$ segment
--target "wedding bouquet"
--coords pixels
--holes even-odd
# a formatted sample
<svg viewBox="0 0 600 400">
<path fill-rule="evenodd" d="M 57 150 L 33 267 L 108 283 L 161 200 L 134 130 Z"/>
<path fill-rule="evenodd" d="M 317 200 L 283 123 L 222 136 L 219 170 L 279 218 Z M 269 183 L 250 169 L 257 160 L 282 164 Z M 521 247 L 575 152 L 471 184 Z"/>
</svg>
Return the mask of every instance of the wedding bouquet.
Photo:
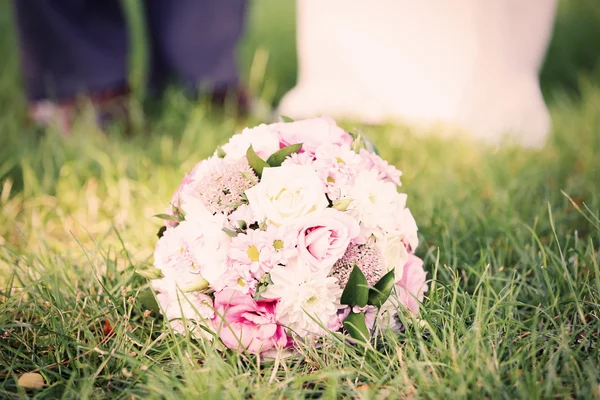
<svg viewBox="0 0 600 400">
<path fill-rule="evenodd" d="M 166 220 L 154 253 L 155 278 L 151 282 L 162 312 L 175 331 L 209 339 L 218 338 L 229 348 L 256 354 L 291 347 L 299 340 L 316 339 L 332 332 L 343 331 L 356 341 L 368 341 L 376 324 L 399 328 L 398 312 L 417 314 L 426 286 L 422 261 L 413 254 L 418 242 L 416 223 L 405 204 L 407 195 L 398 192 L 401 173 L 369 149 L 369 143 L 361 135 L 349 134 L 327 117 L 257 126 L 234 136 L 211 157 L 201 162 L 185 177 L 173 196 L 167 213 L 158 215 Z"/>
</svg>

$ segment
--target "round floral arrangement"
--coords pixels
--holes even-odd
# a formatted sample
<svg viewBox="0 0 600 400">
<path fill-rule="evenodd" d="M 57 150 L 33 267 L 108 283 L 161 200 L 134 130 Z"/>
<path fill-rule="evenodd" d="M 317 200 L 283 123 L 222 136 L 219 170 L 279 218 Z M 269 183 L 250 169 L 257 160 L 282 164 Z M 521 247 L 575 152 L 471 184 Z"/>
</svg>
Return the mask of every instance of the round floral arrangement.
<svg viewBox="0 0 600 400">
<path fill-rule="evenodd" d="M 228 348 L 256 354 L 292 347 L 298 340 L 315 339 L 331 332 L 344 331 L 355 340 L 368 341 L 377 320 L 393 328 L 398 328 L 397 312 L 418 313 L 426 287 L 422 261 L 413 254 L 418 243 L 417 226 L 406 204 L 406 195 L 399 192 L 401 172 L 374 153 L 362 136 L 348 133 L 327 117 L 257 126 L 234 136 L 211 157 L 201 162 L 185 177 L 173 196 L 167 213 L 159 215 L 167 222 L 160 232 L 154 256 L 155 278 L 151 282 L 162 312 L 175 331 L 213 340 L 217 337 Z"/>
</svg>

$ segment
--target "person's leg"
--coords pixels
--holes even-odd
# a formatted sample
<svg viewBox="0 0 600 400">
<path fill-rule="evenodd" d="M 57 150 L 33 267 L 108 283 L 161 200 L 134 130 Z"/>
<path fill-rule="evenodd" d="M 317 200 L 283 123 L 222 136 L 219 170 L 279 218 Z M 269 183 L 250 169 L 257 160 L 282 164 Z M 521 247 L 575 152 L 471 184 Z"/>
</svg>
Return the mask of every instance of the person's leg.
<svg viewBox="0 0 600 400">
<path fill-rule="evenodd" d="M 150 84 L 155 87 L 163 84 L 166 77 L 174 75 L 194 90 L 205 88 L 217 91 L 237 86 L 239 81 L 236 59 L 236 45 L 244 27 L 246 0 L 241 0 L 145 0 L 148 23 L 148 29 L 150 38 L 151 80 Z"/>
<path fill-rule="evenodd" d="M 53 105 L 69 106 L 78 95 L 93 95 L 100 101 L 127 90 L 127 35 L 125 22 L 119 0 L 15 0 L 14 5 L 16 17 L 23 75 L 28 99 L 34 108 L 35 115 L 35 105 L 41 105 L 47 108 Z"/>
</svg>

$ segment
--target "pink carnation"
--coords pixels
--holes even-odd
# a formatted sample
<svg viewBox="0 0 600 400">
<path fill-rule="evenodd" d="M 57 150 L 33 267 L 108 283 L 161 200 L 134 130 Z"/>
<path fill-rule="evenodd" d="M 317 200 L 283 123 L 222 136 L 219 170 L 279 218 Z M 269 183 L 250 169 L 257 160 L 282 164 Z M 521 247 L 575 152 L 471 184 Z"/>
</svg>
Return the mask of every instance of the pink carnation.
<svg viewBox="0 0 600 400">
<path fill-rule="evenodd" d="M 217 316 L 214 321 L 214 326 L 224 344 L 229 348 L 239 350 L 246 349 L 249 353 L 258 354 L 276 348 L 283 348 L 287 345 L 288 339 L 284 327 L 278 324 L 275 317 L 276 300 L 261 300 L 255 301 L 251 297 L 232 290 L 225 290 L 217 293 L 216 292 L 214 305 Z"/>
<path fill-rule="evenodd" d="M 351 145 L 352 141 L 352 137 L 336 124 L 334 120 L 328 117 L 315 118 L 285 123 L 277 123 L 270 125 L 271 129 L 279 134 L 280 140 L 280 147 L 284 147 L 292 144 L 303 143 L 302 151 L 314 154 L 319 146 L 323 144 L 343 145 L 344 144 Z"/>
<path fill-rule="evenodd" d="M 293 165 L 311 165 L 314 163 L 315 159 L 313 155 L 309 153 L 305 152 L 301 152 L 299 153 L 295 153 L 291 154 L 288 158 L 286 158 L 282 164 L 282 166 Z"/>
<path fill-rule="evenodd" d="M 394 183 L 398 186 L 402 186 L 401 185 L 400 177 L 402 176 L 402 172 L 392 165 L 390 165 L 378 155 L 370 152 L 365 149 L 360 149 L 359 154 L 364 160 L 364 164 L 367 169 L 373 169 L 377 171 L 379 179 Z"/>
<path fill-rule="evenodd" d="M 343 188 L 352 185 L 354 178 L 358 172 L 363 166 L 363 161 L 360 156 L 351 150 L 349 146 L 331 145 L 322 145 L 317 150 L 315 157 L 314 166 L 319 176 L 324 183 L 326 192 L 330 200 L 334 201 L 339 199 Z"/>
</svg>

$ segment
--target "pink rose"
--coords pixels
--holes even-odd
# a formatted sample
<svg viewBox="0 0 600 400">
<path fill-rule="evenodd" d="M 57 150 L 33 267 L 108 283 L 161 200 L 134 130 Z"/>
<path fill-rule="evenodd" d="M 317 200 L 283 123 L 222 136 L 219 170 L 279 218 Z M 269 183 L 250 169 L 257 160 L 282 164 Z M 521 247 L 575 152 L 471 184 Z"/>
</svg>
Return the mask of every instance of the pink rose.
<svg viewBox="0 0 600 400">
<path fill-rule="evenodd" d="M 213 322 L 216 330 L 224 344 L 229 348 L 237 350 L 246 349 L 249 353 L 258 354 L 276 348 L 283 348 L 289 343 L 284 327 L 277 324 L 275 317 L 275 310 L 278 300 L 253 300 L 250 296 L 231 289 L 226 289 L 215 294 L 214 308 L 217 315 Z"/>
<path fill-rule="evenodd" d="M 419 303 L 423 301 L 424 295 L 428 288 L 425 282 L 426 278 L 426 273 L 423 268 L 423 261 L 413 254 L 409 254 L 408 260 L 403 269 L 402 279 L 396 283 L 396 290 L 400 303 L 408 309 L 413 315 L 418 315 L 419 311 Z"/>
<path fill-rule="evenodd" d="M 303 143 L 302 151 L 314 154 L 318 146 L 325 144 L 329 144 L 340 145 L 344 144 L 351 145 L 352 141 L 352 137 L 345 131 L 336 124 L 334 120 L 328 117 L 315 118 L 286 123 L 276 123 L 269 126 L 280 135 L 280 147 L 284 147 L 292 144 Z"/>
<path fill-rule="evenodd" d="M 337 260 L 341 258 L 345 253 L 348 246 L 352 240 L 359 239 L 360 233 L 360 228 L 358 222 L 350 216 L 336 209 L 330 208 L 325 209 L 313 212 L 304 217 L 299 223 L 298 248 L 300 257 L 310 268 L 314 272 L 319 270 L 331 268 Z"/>
</svg>

